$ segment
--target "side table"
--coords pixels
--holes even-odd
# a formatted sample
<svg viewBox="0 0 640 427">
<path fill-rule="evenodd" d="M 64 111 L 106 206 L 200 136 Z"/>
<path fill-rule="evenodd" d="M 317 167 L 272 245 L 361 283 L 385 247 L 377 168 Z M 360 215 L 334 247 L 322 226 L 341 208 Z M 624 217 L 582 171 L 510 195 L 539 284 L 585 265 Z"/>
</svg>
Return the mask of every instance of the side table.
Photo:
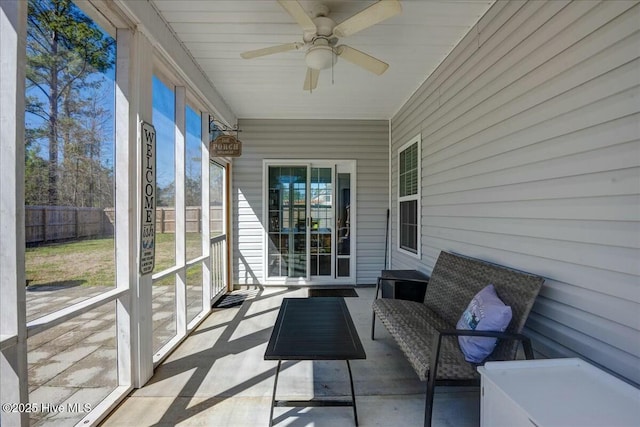
<svg viewBox="0 0 640 427">
<path fill-rule="evenodd" d="M 404 299 L 419 302 L 423 302 L 426 290 L 429 280 L 429 276 L 417 270 L 382 270 L 380 275 L 377 280 L 376 297 L 377 299 L 381 289 L 383 298 Z"/>
</svg>

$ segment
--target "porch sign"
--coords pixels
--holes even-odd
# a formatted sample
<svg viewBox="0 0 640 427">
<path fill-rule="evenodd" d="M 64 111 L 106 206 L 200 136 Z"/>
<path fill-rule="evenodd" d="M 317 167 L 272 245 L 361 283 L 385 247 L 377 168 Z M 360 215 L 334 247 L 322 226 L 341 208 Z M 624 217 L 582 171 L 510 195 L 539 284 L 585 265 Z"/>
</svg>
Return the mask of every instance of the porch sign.
<svg viewBox="0 0 640 427">
<path fill-rule="evenodd" d="M 242 152 L 242 142 L 232 135 L 221 134 L 214 140 L 210 142 L 210 157 L 237 157 L 241 156 Z"/>
<path fill-rule="evenodd" d="M 155 233 L 156 211 L 156 135 L 155 128 L 150 123 L 142 122 L 141 127 L 142 148 L 141 165 L 142 198 L 141 203 L 141 223 L 140 256 L 140 272 L 142 275 L 149 274 L 153 271 L 155 259 Z"/>
</svg>

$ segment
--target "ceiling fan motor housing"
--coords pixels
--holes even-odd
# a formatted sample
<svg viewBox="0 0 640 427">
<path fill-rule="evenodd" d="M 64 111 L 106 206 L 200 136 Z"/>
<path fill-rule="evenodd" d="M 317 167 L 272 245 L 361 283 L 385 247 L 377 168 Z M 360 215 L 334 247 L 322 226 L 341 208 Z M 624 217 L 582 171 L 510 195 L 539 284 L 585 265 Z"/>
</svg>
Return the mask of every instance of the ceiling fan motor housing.
<svg viewBox="0 0 640 427">
<path fill-rule="evenodd" d="M 333 33 L 333 28 L 337 25 L 331 18 L 320 16 L 312 19 L 316 27 L 316 31 L 304 32 L 303 35 L 303 40 L 308 43 L 312 41 L 315 37 L 324 37 L 329 38 Z"/>
</svg>

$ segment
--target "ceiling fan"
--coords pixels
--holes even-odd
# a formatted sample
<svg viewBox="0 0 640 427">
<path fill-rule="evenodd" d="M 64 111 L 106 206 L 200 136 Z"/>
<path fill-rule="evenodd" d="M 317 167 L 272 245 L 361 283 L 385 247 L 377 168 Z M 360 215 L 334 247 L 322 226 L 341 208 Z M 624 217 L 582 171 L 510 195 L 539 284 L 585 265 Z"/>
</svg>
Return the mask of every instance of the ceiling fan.
<svg viewBox="0 0 640 427">
<path fill-rule="evenodd" d="M 337 25 L 333 19 L 329 18 L 329 8 L 322 4 L 315 4 L 311 12 L 313 17 L 309 16 L 300 3 L 295 0 L 278 0 L 279 5 L 303 28 L 303 42 L 294 42 L 245 52 L 241 54 L 241 58 L 248 59 L 294 50 L 306 49 L 305 60 L 307 67 L 307 71 L 303 89 L 311 91 L 317 87 L 320 70 L 332 67 L 340 57 L 377 75 L 383 74 L 388 68 L 388 64 L 363 52 L 346 45 L 337 45 L 339 38 L 349 36 L 392 17 L 400 13 L 402 9 L 399 0 L 383 0 L 377 2 Z"/>
</svg>

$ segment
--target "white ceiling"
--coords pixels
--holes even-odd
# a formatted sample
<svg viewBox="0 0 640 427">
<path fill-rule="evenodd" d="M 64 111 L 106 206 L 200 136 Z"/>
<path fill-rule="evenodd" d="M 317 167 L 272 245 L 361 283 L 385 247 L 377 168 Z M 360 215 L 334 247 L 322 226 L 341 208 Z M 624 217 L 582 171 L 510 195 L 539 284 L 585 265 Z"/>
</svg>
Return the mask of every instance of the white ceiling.
<svg viewBox="0 0 640 427">
<path fill-rule="evenodd" d="M 151 0 L 238 118 L 298 118 L 390 119 L 492 4 L 494 0 L 403 0 L 401 14 L 339 41 L 389 63 L 390 67 L 383 75 L 377 76 L 340 58 L 333 70 L 333 85 L 331 69 L 322 71 L 317 88 L 311 93 L 302 90 L 306 69 L 303 51 L 293 51 L 247 60 L 240 57 L 241 52 L 281 44 L 302 41 L 302 30 L 288 13 L 274 0 L 241 1 L 179 0 Z M 322 2 L 331 9 L 330 17 L 339 23 L 370 5 L 375 1 L 352 0 L 346 1 L 327 0 Z M 308 12 L 316 1 L 300 0 L 302 5 Z"/>
</svg>

